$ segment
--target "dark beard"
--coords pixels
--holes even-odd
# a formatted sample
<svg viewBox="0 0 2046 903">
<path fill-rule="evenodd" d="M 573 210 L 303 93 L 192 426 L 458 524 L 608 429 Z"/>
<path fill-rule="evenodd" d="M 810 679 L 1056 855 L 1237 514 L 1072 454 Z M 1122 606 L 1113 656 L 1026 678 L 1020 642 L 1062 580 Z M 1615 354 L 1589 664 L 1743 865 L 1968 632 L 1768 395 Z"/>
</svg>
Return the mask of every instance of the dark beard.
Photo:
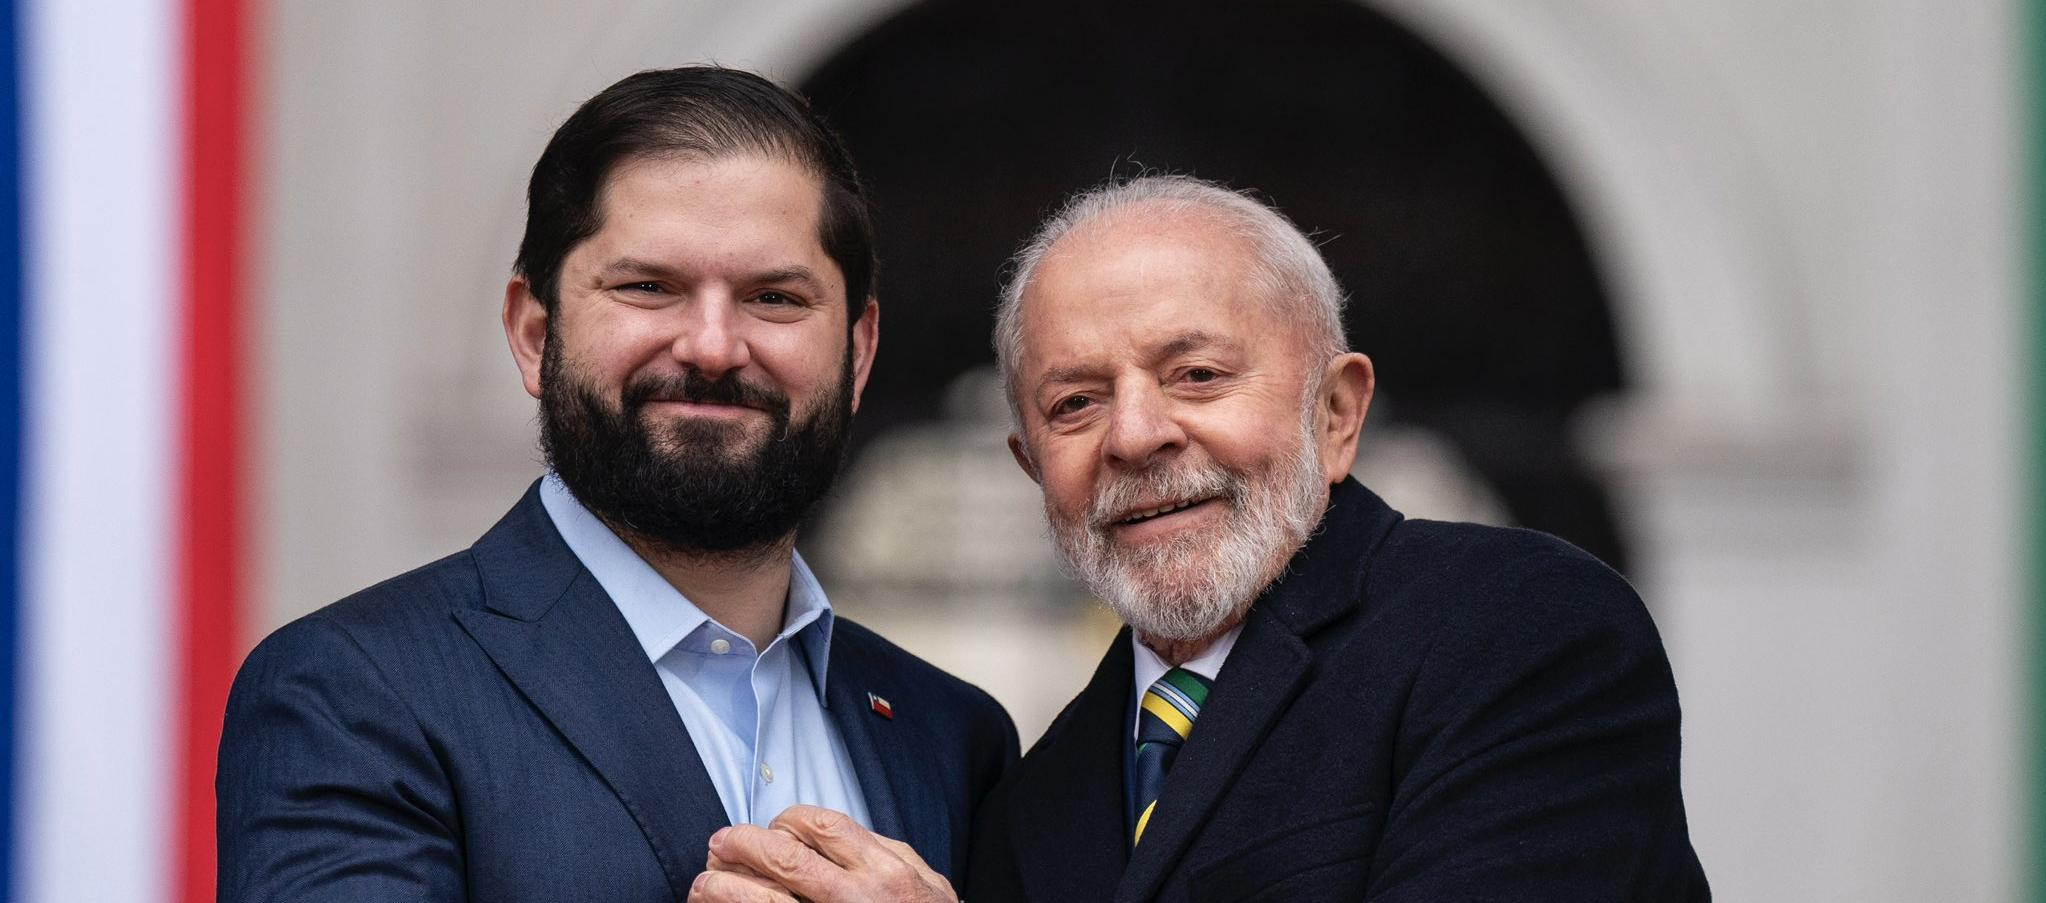
<svg viewBox="0 0 2046 903">
<path fill-rule="evenodd" d="M 561 358 L 559 339 L 550 335 L 542 361 L 542 449 L 548 464 L 579 501 L 608 525 L 681 554 L 743 554 L 762 551 L 789 536 L 815 503 L 826 495 L 843 460 L 845 434 L 851 412 L 851 355 L 849 349 L 837 394 L 820 402 L 815 412 L 793 427 L 786 394 L 728 376 L 712 381 L 691 370 L 672 378 L 640 377 L 625 385 L 621 409 L 614 409 Z M 766 412 L 773 421 L 758 450 L 746 456 L 731 448 L 748 435 L 744 424 L 698 420 L 671 421 L 651 430 L 642 416 L 644 405 L 654 399 L 746 405 Z"/>
</svg>

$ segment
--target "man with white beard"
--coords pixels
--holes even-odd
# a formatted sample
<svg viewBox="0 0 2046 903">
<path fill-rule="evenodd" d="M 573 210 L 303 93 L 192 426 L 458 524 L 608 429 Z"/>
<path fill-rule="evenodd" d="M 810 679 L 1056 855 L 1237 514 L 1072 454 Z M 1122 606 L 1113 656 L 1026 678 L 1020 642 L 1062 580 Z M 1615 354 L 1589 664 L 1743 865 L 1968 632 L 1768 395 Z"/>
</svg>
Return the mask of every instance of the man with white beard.
<svg viewBox="0 0 2046 903">
<path fill-rule="evenodd" d="M 1405 519 L 1348 475 L 1375 383 L 1371 360 L 1346 348 L 1339 287 L 1311 241 L 1273 208 L 1207 182 L 1168 175 L 1112 184 L 1075 197 L 1019 252 L 998 313 L 996 344 L 1018 425 L 1009 442 L 1018 464 L 1041 485 L 1054 539 L 1063 559 L 1127 624 L 1086 687 L 984 804 L 972 842 L 965 897 L 974 901 L 1351 900 L 1707 901 L 1710 894 L 1688 836 L 1679 783 L 1679 707 L 1666 655 L 1645 607 L 1622 579 L 1584 552 L 1537 532 Z M 840 899 L 834 882 L 870 857 L 858 830 L 816 810 L 794 813 L 791 831 L 737 828 L 712 846 L 712 870 L 745 873 L 751 895 L 696 899 Z M 946 889 L 930 884 L 895 899 L 951 899 Z"/>
</svg>

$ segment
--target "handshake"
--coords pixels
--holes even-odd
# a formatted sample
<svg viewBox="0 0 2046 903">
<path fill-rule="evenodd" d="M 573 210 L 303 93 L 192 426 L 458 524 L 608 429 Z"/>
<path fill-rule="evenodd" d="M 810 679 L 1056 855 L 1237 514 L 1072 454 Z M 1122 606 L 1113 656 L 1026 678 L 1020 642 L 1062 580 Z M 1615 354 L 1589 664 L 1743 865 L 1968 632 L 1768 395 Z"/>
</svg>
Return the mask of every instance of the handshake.
<svg viewBox="0 0 2046 903">
<path fill-rule="evenodd" d="M 774 903 L 803 900 L 819 903 L 851 903 L 855 901 L 888 901 L 892 903 L 956 903 L 958 898 L 948 880 L 930 868 L 908 844 L 873 833 L 842 812 L 799 804 L 786 809 L 766 827 L 747 824 L 723 828 L 711 836 L 705 871 L 691 884 L 689 903 Z"/>
</svg>

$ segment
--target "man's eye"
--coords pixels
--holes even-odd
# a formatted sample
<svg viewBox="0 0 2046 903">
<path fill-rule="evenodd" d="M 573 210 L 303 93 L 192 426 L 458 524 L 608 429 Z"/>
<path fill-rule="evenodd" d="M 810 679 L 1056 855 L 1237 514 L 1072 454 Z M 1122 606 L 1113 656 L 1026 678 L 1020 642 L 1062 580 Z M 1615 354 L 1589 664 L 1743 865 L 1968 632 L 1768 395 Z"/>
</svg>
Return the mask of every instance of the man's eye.
<svg viewBox="0 0 2046 903">
<path fill-rule="evenodd" d="M 1193 368 L 1185 372 L 1185 377 L 1189 382 L 1203 383 L 1212 381 L 1219 378 L 1219 374 L 1212 370 L 1204 368 Z"/>
<path fill-rule="evenodd" d="M 620 286 L 620 290 L 632 292 L 651 293 L 659 293 L 665 291 L 664 287 L 654 282 L 636 282 Z"/>
<path fill-rule="evenodd" d="M 761 293 L 755 297 L 755 302 L 771 305 L 791 305 L 799 303 L 794 297 L 780 292 L 769 291 Z"/>
<path fill-rule="evenodd" d="M 1082 395 L 1067 396 L 1054 404 L 1052 411 L 1055 416 L 1060 416 L 1074 414 L 1084 410 L 1094 403 L 1090 397 Z"/>
</svg>

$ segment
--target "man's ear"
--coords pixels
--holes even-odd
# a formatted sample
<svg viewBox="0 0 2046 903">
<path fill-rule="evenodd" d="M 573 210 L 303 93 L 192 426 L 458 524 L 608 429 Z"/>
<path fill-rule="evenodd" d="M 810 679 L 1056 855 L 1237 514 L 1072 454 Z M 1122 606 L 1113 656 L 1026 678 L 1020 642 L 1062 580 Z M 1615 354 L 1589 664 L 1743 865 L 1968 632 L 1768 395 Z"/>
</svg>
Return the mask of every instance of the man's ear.
<svg viewBox="0 0 2046 903">
<path fill-rule="evenodd" d="M 507 340 L 522 377 L 525 390 L 536 399 L 541 395 L 541 367 L 548 335 L 548 313 L 523 276 L 514 278 L 507 284 L 501 317 Z"/>
<path fill-rule="evenodd" d="M 1016 463 L 1034 483 L 1042 484 L 1040 473 L 1031 458 L 1026 447 L 1023 443 L 1019 433 L 1012 432 L 1007 439 L 1008 446 Z"/>
<path fill-rule="evenodd" d="M 877 299 L 870 297 L 852 327 L 849 352 L 852 356 L 853 380 L 851 403 L 852 410 L 856 412 L 875 359 L 878 346 L 878 329 L 879 309 Z"/>
<path fill-rule="evenodd" d="M 1349 472 L 1354 462 L 1362 427 L 1375 389 L 1375 373 L 1371 360 L 1363 354 L 1351 352 L 1335 357 L 1325 368 L 1317 404 L 1319 422 L 1316 435 L 1325 476 L 1330 484 L 1341 481 Z"/>
</svg>

